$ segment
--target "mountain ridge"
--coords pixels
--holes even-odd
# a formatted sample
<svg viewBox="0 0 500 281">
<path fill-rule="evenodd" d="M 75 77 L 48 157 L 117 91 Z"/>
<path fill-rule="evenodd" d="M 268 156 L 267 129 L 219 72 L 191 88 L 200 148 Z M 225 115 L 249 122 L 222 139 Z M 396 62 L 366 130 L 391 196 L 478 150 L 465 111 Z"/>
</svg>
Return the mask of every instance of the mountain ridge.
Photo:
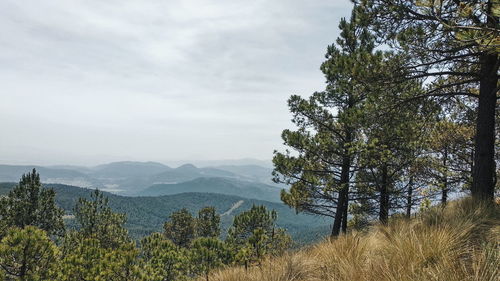
<svg viewBox="0 0 500 281">
<path fill-rule="evenodd" d="M 22 174 L 29 172 L 35 167 L 41 175 L 42 182 L 66 184 L 88 188 L 97 188 L 117 194 L 128 195 L 140 195 L 140 191 L 157 184 L 177 184 L 194 180 L 198 178 L 228 178 L 240 180 L 243 182 L 251 181 L 270 185 L 274 185 L 271 180 L 271 170 L 267 168 L 254 165 L 238 166 L 204 167 L 198 167 L 192 164 L 186 164 L 173 168 L 158 162 L 147 162 L 122 161 L 118 162 L 113 162 L 92 167 L 86 167 L 65 165 L 61 166 L 15 165 L 0 165 L 0 182 L 17 181 Z"/>
<path fill-rule="evenodd" d="M 250 209 L 252 205 L 263 205 L 270 209 L 275 209 L 278 213 L 278 225 L 287 229 L 295 240 L 304 243 L 319 239 L 328 234 L 329 223 L 317 217 L 303 214 L 296 214 L 295 211 L 282 203 L 245 198 L 229 195 L 210 193 L 183 193 L 174 195 L 133 197 L 103 192 L 108 197 L 110 207 L 116 212 L 125 213 L 127 217 L 126 227 L 134 238 L 138 239 L 154 232 L 162 231 L 163 224 L 171 213 L 185 207 L 195 216 L 198 210 L 205 206 L 214 206 L 218 214 L 223 214 L 235 206 L 238 202 L 243 201 L 239 206 L 226 215 L 220 218 L 224 233 L 232 223 L 234 216 L 246 210 Z M 80 197 L 89 199 L 93 189 L 82 188 L 73 186 L 58 184 L 45 184 L 45 188 L 52 188 L 56 193 L 56 204 L 64 209 L 67 219 L 72 217 L 74 207 Z M 9 183 L 0 183 L 0 196 L 7 194 L 16 184 L 11 182 Z M 75 221 L 70 219 L 66 222 L 70 228 L 75 228 Z"/>
<path fill-rule="evenodd" d="M 268 185 L 261 183 L 228 178 L 210 177 L 211 178 L 200 177 L 189 181 L 170 184 L 155 184 L 141 191 L 139 196 L 151 196 L 170 195 L 188 192 L 207 192 L 238 196 L 246 198 L 263 200 L 275 202 L 281 202 L 280 197 L 281 189 L 277 187 Z"/>
</svg>

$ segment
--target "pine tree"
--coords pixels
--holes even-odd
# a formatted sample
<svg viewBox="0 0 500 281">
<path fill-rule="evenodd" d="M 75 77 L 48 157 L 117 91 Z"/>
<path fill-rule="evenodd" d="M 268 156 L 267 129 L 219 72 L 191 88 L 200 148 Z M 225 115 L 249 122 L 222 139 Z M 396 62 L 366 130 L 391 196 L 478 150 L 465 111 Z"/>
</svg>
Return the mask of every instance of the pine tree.
<svg viewBox="0 0 500 281">
<path fill-rule="evenodd" d="M 64 281 L 81 280 L 139 281 L 146 280 L 143 261 L 139 258 L 139 253 L 124 227 L 125 215 L 113 212 L 108 205 L 108 199 L 99 189 L 92 192 L 90 201 L 81 197 L 74 208 L 74 212 L 78 227 L 76 231 L 68 232 L 65 237 L 61 246 L 62 260 L 59 270 L 58 280 Z"/>
<path fill-rule="evenodd" d="M 276 224 L 277 214 L 275 210 L 268 211 L 266 207 L 253 205 L 251 209 L 235 216 L 232 227 L 228 230 L 228 236 L 226 241 L 233 250 L 239 261 L 244 263 L 246 267 L 250 262 L 260 262 L 265 255 L 277 255 L 282 253 L 290 247 L 292 242 L 290 236 L 286 234 L 285 230 L 277 227 Z"/>
<path fill-rule="evenodd" d="M 473 128 L 464 124 L 457 123 L 447 119 L 443 119 L 436 123 L 432 131 L 430 142 L 431 161 L 429 166 L 431 167 L 429 174 L 431 179 L 430 183 L 440 191 L 440 199 L 441 203 L 446 204 L 450 193 L 458 190 L 462 188 L 468 187 L 469 183 L 470 168 L 472 160 L 471 153 L 473 150 L 472 146 Z"/>
<path fill-rule="evenodd" d="M 14 227 L 9 229 L 6 235 L 0 242 L 0 270 L 5 276 L 7 280 L 37 281 L 52 280 L 55 276 L 57 269 L 57 263 L 59 255 L 59 251 L 55 244 L 51 241 L 46 232 L 33 226 L 27 226 L 23 228 Z"/>
<path fill-rule="evenodd" d="M 209 281 L 209 275 L 211 271 L 217 268 L 229 263 L 231 260 L 231 253 L 229 249 L 225 243 L 215 238 L 208 237 L 201 237 L 194 240 L 191 246 L 190 251 L 190 261 L 193 266 L 195 274 L 201 275 L 205 277 L 206 281 Z"/>
<path fill-rule="evenodd" d="M 78 230 L 78 234 L 80 237 L 97 239 L 103 247 L 116 249 L 125 243 L 130 242 L 128 232 L 124 227 L 126 220 L 125 214 L 114 213 L 108 205 L 108 198 L 100 191 L 96 189 L 96 190 L 92 192 L 90 201 L 80 197 L 74 209 L 74 212 L 76 221 L 79 226 Z"/>
<path fill-rule="evenodd" d="M 396 103 L 401 96 L 413 96 L 421 91 L 420 84 L 410 82 L 387 86 L 382 85 L 376 92 L 372 91 L 366 106 L 364 114 L 363 136 L 365 140 L 360 153 L 359 169 L 356 175 L 356 190 L 358 194 L 358 199 L 369 206 L 364 206 L 364 210 L 373 209 L 369 212 L 377 213 L 380 222 L 387 224 L 391 211 L 407 207 L 408 195 L 414 184 L 414 175 L 408 174 L 415 166 L 420 156 L 425 152 L 428 133 L 427 126 L 435 120 L 436 106 L 431 101 L 423 100 L 414 100 L 403 107 L 388 111 L 389 105 Z M 386 63 L 391 65 L 398 61 L 399 57 L 388 57 Z M 388 66 L 388 71 L 392 70 Z"/>
<path fill-rule="evenodd" d="M 121 244 L 118 248 L 110 248 L 103 245 L 97 238 L 84 237 L 79 239 L 71 240 L 71 245 L 63 250 L 63 255 L 58 272 L 57 280 L 62 281 L 88 280 L 125 281 L 144 281 L 149 280 L 141 260 L 138 255 L 138 251 L 135 247 L 134 243 L 129 242 Z"/>
<path fill-rule="evenodd" d="M 154 233 L 141 240 L 141 253 L 148 269 L 149 280 L 154 281 L 158 281 L 179 280 L 182 276 L 187 276 L 190 268 L 188 258 L 187 250 L 176 245 L 162 234 L 160 233 Z"/>
<path fill-rule="evenodd" d="M 499 89 L 498 85 L 500 61 L 499 50 L 499 15 L 500 3 L 495 0 L 467 1 L 455 0 L 432 1 L 428 0 L 356 0 L 356 9 L 360 18 L 359 24 L 368 26 L 377 33 L 380 42 L 390 47 L 404 57 L 401 63 L 402 72 L 396 72 L 391 79 L 400 81 L 409 80 L 426 80 L 426 91 L 415 98 L 432 96 L 443 98 L 452 96 L 463 99 L 475 98 L 478 105 L 476 119 L 472 194 L 475 198 L 490 201 L 494 198 L 495 158 L 495 122 Z"/>
<path fill-rule="evenodd" d="M 341 34 L 336 43 L 328 47 L 325 61 L 321 67 L 328 83 L 325 91 L 314 93 L 308 100 L 296 95 L 290 97 L 289 104 L 290 110 L 294 116 L 293 122 L 299 129 L 295 131 L 285 129 L 281 135 L 285 144 L 296 152 L 276 153 L 273 160 L 275 167 L 275 181 L 292 185 L 290 191 L 282 191 L 282 199 L 284 203 L 294 208 L 299 212 L 305 212 L 334 218 L 331 236 L 338 236 L 341 230 L 346 233 L 348 210 L 350 199 L 349 193 L 352 187 L 357 164 L 357 149 L 361 134 L 361 123 L 367 94 L 377 88 L 376 81 L 366 82 L 367 73 L 383 72 L 384 53 L 374 50 L 374 37 L 367 30 L 356 25 L 357 20 L 355 12 L 349 21 L 342 19 L 340 24 Z"/>
<path fill-rule="evenodd" d="M 43 188 L 40 180 L 40 176 L 34 168 L 31 173 L 23 174 L 18 185 L 11 190 L 6 197 L 0 197 L 0 225 L 2 229 L 0 229 L 0 236 L 7 231 L 8 227 L 16 227 L 23 228 L 27 226 L 34 226 L 45 231 L 50 235 L 62 236 L 65 230 L 64 223 L 62 218 L 63 214 L 63 210 L 55 205 L 55 192 L 51 189 Z"/>
<path fill-rule="evenodd" d="M 196 220 L 196 237 L 219 238 L 221 230 L 220 227 L 220 215 L 217 214 L 214 207 L 205 207 L 198 211 L 198 217 Z"/>
<path fill-rule="evenodd" d="M 101 274 L 105 272 L 105 276 L 101 277 L 101 280 L 118 281 L 150 281 L 151 279 L 142 260 L 139 255 L 139 251 L 136 247 L 134 242 L 129 242 L 121 245 L 118 249 L 114 249 L 106 252 L 101 262 L 103 264 Z"/>
<path fill-rule="evenodd" d="M 186 209 L 184 208 L 180 210 L 173 213 L 169 216 L 169 221 L 165 222 L 164 227 L 164 232 L 165 236 L 169 239 L 175 244 L 181 247 L 189 247 L 190 243 L 196 236 L 196 222 L 191 213 Z"/>
</svg>

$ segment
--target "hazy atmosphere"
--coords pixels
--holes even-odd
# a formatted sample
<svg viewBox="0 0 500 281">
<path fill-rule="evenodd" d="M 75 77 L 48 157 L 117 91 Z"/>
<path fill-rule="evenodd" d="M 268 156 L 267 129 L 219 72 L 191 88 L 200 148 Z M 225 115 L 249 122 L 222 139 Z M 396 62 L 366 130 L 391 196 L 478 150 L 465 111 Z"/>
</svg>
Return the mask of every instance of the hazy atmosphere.
<svg viewBox="0 0 500 281">
<path fill-rule="evenodd" d="M 0 162 L 15 164 L 68 164 L 91 165 L 118 160 L 159 161 L 166 163 L 170 161 L 252 158 L 271 160 L 273 150 L 281 147 L 280 132 L 291 125 L 286 100 L 293 93 L 308 95 L 314 91 L 324 89 L 324 79 L 319 69 L 328 45 L 338 36 L 337 26 L 340 18 L 349 16 L 351 5 L 348 0 L 325 1 L 321 0 L 231 1 L 85 1 L 5 1 L 0 1 L 0 81 L 1 85 L 0 122 L 2 133 L 0 140 Z"/>
<path fill-rule="evenodd" d="M 500 113 L 500 0 L 140 0 L 75 0 L 27 1 L 0 0 L 0 227 L 0 281 L 162 281 L 439 281 L 500 281 Z"/>
</svg>

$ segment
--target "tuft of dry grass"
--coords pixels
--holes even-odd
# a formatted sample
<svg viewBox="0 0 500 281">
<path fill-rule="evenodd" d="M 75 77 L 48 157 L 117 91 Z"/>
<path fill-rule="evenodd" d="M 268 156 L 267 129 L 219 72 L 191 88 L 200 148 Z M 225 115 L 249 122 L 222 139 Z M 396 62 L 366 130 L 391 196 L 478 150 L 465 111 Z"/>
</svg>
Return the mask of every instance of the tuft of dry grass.
<svg viewBox="0 0 500 281">
<path fill-rule="evenodd" d="M 365 233 L 350 233 L 331 241 L 324 241 L 304 250 L 265 260 L 260 267 L 253 267 L 247 270 L 241 267 L 231 267 L 212 274 L 209 280 L 218 281 L 316 281 L 324 280 L 339 281 L 355 280 L 370 281 L 426 281 L 430 280 L 443 281 L 500 281 L 500 204 L 489 205 L 476 202 L 469 198 L 449 203 L 446 207 L 435 207 L 410 220 L 401 218 L 392 220 L 387 226 L 378 225 Z"/>
</svg>

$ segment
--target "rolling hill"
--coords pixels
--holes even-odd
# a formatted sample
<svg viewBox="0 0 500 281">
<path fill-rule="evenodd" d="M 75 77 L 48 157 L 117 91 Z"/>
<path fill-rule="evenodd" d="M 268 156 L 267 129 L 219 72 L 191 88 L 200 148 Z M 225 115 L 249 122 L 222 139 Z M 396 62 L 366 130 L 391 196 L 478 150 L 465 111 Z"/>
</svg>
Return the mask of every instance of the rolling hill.
<svg viewBox="0 0 500 281">
<path fill-rule="evenodd" d="M 139 238 L 156 231 L 161 231 L 164 222 L 171 213 L 182 208 L 186 208 L 194 214 L 201 208 L 205 206 L 214 206 L 219 214 L 223 214 L 221 218 L 222 227 L 225 231 L 230 226 L 235 215 L 249 209 L 253 204 L 264 205 L 270 209 L 275 209 L 278 214 L 277 224 L 287 229 L 294 239 L 300 243 L 304 243 L 316 240 L 328 234 L 328 223 L 320 218 L 308 215 L 299 214 L 282 203 L 251 199 L 236 196 L 208 193 L 185 193 L 173 195 L 150 197 L 130 197 L 117 195 L 105 192 L 109 200 L 110 207 L 117 212 L 124 213 L 128 216 L 126 226 L 133 238 Z M 92 190 L 78 187 L 59 184 L 47 184 L 46 187 L 55 189 L 56 195 L 56 203 L 65 210 L 66 215 L 72 215 L 74 207 L 79 197 L 89 198 Z M 0 183 L 0 196 L 5 194 L 16 184 L 12 183 Z M 74 227 L 73 220 L 67 220 L 69 227 Z"/>
<path fill-rule="evenodd" d="M 101 165 L 91 168 L 89 175 L 96 178 L 120 178 L 143 177 L 150 176 L 170 170 L 172 170 L 172 168 L 157 162 L 143 162 L 124 161 L 120 162 L 115 162 Z"/>
<path fill-rule="evenodd" d="M 176 183 L 188 181 L 198 178 L 203 177 L 218 177 L 239 178 L 239 176 L 231 172 L 214 168 L 198 168 L 191 164 L 186 164 L 174 169 L 173 169 L 151 176 L 149 179 L 155 183 Z"/>
<path fill-rule="evenodd" d="M 257 182 L 251 182 L 228 178 L 223 178 L 215 177 L 209 178 L 201 177 L 190 181 L 173 184 L 156 184 L 140 192 L 140 196 L 150 196 L 169 195 L 190 192 L 206 192 L 223 194 L 228 195 L 233 195 L 242 197 L 276 202 L 280 202 L 280 188 Z"/>
<path fill-rule="evenodd" d="M 46 183 L 59 183 L 84 187 L 89 187 L 102 186 L 101 182 L 91 176 L 80 171 L 62 168 L 37 166 L 31 165 L 0 165 L 0 182 L 17 182 L 20 178 L 22 174 L 29 172 L 34 168 L 39 172 L 42 181 Z"/>
<path fill-rule="evenodd" d="M 0 165 L 0 182 L 18 181 L 21 175 L 30 171 L 34 168 L 39 172 L 44 183 L 57 183 L 90 188 L 99 188 L 105 191 L 123 195 L 142 195 L 141 191 L 154 185 L 161 184 L 178 184 L 191 181 L 200 178 L 223 178 L 239 180 L 242 182 L 247 182 L 252 181 L 257 183 L 270 183 L 270 170 L 267 168 L 249 165 L 245 166 L 224 166 L 219 168 L 209 167 L 199 168 L 191 164 L 186 164 L 176 168 L 172 168 L 157 162 L 140 162 L 124 161 L 106 164 L 93 167 L 65 166 L 54 166 L 50 167 L 32 166 Z M 267 198 L 263 197 L 250 197 L 268 200 L 275 200 L 274 197 Z M 206 189 L 202 192 L 211 192 Z M 225 194 L 235 194 L 230 192 Z"/>
</svg>

